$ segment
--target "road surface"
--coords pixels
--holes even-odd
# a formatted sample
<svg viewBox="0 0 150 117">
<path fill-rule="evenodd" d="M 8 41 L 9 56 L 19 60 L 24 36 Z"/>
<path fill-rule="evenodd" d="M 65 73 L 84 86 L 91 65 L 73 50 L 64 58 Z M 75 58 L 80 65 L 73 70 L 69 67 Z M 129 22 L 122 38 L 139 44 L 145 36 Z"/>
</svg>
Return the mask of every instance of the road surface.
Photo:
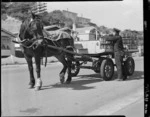
<svg viewBox="0 0 150 117">
<path fill-rule="evenodd" d="M 106 115 L 117 114 L 122 115 L 123 112 L 118 110 L 126 108 L 144 98 L 144 83 L 143 62 L 143 58 L 135 58 L 135 71 L 133 75 L 129 77 L 126 81 L 105 81 L 101 78 L 100 78 L 98 74 L 91 70 L 87 69 L 81 69 L 81 70 L 77 77 L 73 77 L 72 84 L 60 84 L 59 79 L 59 73 L 63 67 L 59 62 L 48 64 L 47 67 L 42 66 L 41 70 L 41 74 L 43 83 L 43 87 L 40 91 L 36 91 L 33 89 L 28 89 L 29 77 L 28 68 L 27 70 L 27 65 L 17 65 L 1 66 L 1 80 L 2 86 L 1 84 L 2 97 L 1 95 L 2 101 L 2 115 L 5 116 L 17 116 L 15 115 L 21 116 L 25 115 L 26 116 L 35 116 L 39 115 L 43 116 L 50 115 Z M 117 78 L 117 73 L 115 72 L 113 79 Z M 144 108 L 143 104 L 140 104 L 140 108 Z M 34 74 L 36 77 L 36 72 Z"/>
</svg>

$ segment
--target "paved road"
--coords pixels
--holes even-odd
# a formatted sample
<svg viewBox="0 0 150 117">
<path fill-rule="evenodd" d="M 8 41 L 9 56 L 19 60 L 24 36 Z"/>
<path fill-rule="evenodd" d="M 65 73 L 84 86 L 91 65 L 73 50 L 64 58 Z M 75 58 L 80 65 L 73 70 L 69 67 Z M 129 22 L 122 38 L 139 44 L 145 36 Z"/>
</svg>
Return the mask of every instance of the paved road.
<svg viewBox="0 0 150 117">
<path fill-rule="evenodd" d="M 114 115 L 125 115 L 127 117 L 144 117 L 144 99 L 142 98 L 129 105 L 118 111 L 114 113 L 112 114 Z"/>
<path fill-rule="evenodd" d="M 81 70 L 78 76 L 73 78 L 72 84 L 60 84 L 58 75 L 62 68 L 62 65 L 59 63 L 54 63 L 50 64 L 45 68 L 43 65 L 41 69 L 42 71 L 41 76 L 42 74 L 43 85 L 42 90 L 36 91 L 33 89 L 28 89 L 29 76 L 28 71 L 26 65 L 2 66 L 2 73 L 1 78 L 2 86 L 1 84 L 2 94 L 2 115 L 8 116 L 9 115 L 15 116 L 16 115 L 20 116 L 25 115 L 29 116 L 44 115 L 103 115 L 110 115 L 134 103 L 143 97 L 144 78 L 143 67 L 143 58 L 135 58 L 136 69 L 134 75 L 129 77 L 129 79 L 125 81 L 103 81 L 99 76 L 99 74 L 94 73 L 94 71 L 86 69 L 81 69 Z M 116 78 L 116 71 L 113 77 Z M 36 77 L 36 72 L 35 75 Z"/>
</svg>

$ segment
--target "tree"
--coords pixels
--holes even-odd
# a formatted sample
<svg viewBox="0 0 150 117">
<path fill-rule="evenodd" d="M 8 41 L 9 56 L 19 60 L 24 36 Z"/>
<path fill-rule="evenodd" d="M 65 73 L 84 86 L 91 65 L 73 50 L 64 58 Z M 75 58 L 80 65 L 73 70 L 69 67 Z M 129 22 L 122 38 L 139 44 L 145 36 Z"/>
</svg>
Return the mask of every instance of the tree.
<svg viewBox="0 0 150 117">
<path fill-rule="evenodd" d="M 48 20 L 46 21 L 50 23 L 50 25 L 63 25 L 61 26 L 65 25 L 67 27 L 72 28 L 73 21 L 72 20 L 72 19 L 65 17 L 65 15 L 59 10 L 55 10 L 49 13 L 48 14 L 45 19 Z"/>
<path fill-rule="evenodd" d="M 2 10 L 1 11 L 1 17 L 2 15 L 6 15 L 6 14 L 17 19 L 21 20 L 22 21 L 28 17 L 28 11 L 32 9 L 30 8 L 36 3 L 34 2 L 12 2 L 4 3 L 4 1 L 1 5 Z"/>
<path fill-rule="evenodd" d="M 36 2 L 14 2 L 4 3 L 4 1 L 1 5 L 1 17 L 3 13 L 3 19 L 6 19 L 7 14 L 8 15 L 12 17 L 20 20 L 23 21 L 28 17 L 29 17 L 29 13 L 28 10 L 29 12 L 32 8 L 34 4 L 35 6 Z M 58 24 L 58 25 L 60 24 L 64 24 L 66 26 L 71 28 L 73 23 L 74 22 L 70 19 L 65 17 L 63 13 L 59 10 L 57 10 L 50 12 L 51 13 L 45 12 L 40 14 L 41 18 L 42 21 L 45 26 L 49 25 Z"/>
<path fill-rule="evenodd" d="M 67 19 L 60 10 L 55 10 L 49 13 L 49 18 L 50 24 L 55 24 L 64 23 Z"/>
<path fill-rule="evenodd" d="M 105 34 L 109 34 L 111 30 L 111 29 L 108 28 L 104 26 L 100 26 L 99 28 L 98 26 L 98 30 L 103 33 Z"/>
<path fill-rule="evenodd" d="M 1 19 L 3 20 L 7 19 L 7 13 L 8 7 L 10 3 L 6 2 L 2 2 L 1 5 Z"/>
<path fill-rule="evenodd" d="M 48 12 L 43 13 L 41 15 L 41 19 L 45 27 L 46 26 L 50 25 L 49 17 L 50 17 Z"/>
<path fill-rule="evenodd" d="M 4 14 L 6 14 L 7 6 L 7 2 L 2 2 L 1 5 L 1 15 Z"/>
</svg>

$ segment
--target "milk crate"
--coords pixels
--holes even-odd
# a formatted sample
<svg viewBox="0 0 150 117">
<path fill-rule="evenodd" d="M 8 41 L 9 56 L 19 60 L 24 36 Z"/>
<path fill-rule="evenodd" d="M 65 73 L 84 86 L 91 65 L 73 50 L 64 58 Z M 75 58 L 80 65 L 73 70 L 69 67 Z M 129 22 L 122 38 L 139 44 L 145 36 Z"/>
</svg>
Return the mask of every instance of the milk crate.
<svg viewBox="0 0 150 117">
<path fill-rule="evenodd" d="M 113 44 L 112 42 L 108 41 L 104 40 L 106 39 L 101 39 L 100 44 L 100 49 L 104 49 L 104 52 L 113 52 L 114 51 Z"/>
</svg>

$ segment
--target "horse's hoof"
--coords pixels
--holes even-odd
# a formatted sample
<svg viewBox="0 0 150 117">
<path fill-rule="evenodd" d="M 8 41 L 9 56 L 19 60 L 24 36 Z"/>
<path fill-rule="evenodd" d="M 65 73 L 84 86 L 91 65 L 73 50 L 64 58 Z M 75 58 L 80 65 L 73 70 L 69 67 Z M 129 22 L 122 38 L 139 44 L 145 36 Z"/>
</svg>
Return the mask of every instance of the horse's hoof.
<svg viewBox="0 0 150 117">
<path fill-rule="evenodd" d="M 66 84 L 70 84 L 72 82 L 70 81 L 66 81 Z"/>
<path fill-rule="evenodd" d="M 61 85 L 62 84 L 64 83 L 64 78 L 60 78 Z"/>
<path fill-rule="evenodd" d="M 34 87 L 35 85 L 35 81 L 31 82 L 29 82 L 29 89 L 35 88 Z"/>
<path fill-rule="evenodd" d="M 41 86 L 36 86 L 35 89 L 35 91 L 39 91 L 41 88 Z"/>
<path fill-rule="evenodd" d="M 30 89 L 34 88 L 34 85 L 30 85 L 29 88 Z"/>
<path fill-rule="evenodd" d="M 60 81 L 62 85 L 64 82 L 65 76 L 64 78 L 64 73 L 63 73 L 59 75 L 60 77 Z"/>
<path fill-rule="evenodd" d="M 37 91 L 41 89 L 42 85 L 42 80 L 41 79 L 37 79 L 35 87 L 35 91 Z"/>
</svg>

